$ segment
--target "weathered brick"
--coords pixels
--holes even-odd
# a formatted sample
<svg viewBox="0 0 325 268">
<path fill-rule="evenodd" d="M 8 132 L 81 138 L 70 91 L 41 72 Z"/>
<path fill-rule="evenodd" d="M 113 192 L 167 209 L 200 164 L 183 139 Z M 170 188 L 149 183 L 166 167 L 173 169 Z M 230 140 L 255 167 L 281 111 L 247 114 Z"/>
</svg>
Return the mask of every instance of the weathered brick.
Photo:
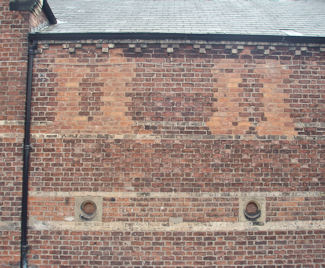
<svg viewBox="0 0 325 268">
<path fill-rule="evenodd" d="M 130 43 L 98 40 L 85 40 L 82 44 L 78 41 L 40 41 L 33 70 L 32 131 L 32 147 L 30 171 L 29 223 L 31 227 L 29 234 L 29 262 L 32 267 L 177 267 L 294 266 L 321 267 L 325 260 L 323 223 L 325 219 L 324 202 L 324 97 L 323 68 L 324 56 L 317 45 L 282 44 L 221 42 L 204 43 L 167 41 L 130 41 Z M 7 2 L 1 4 L 1 22 L 1 30 L 12 37 L 0 44 L 1 87 L 0 138 L 0 267 L 16 267 L 19 261 L 19 234 L 22 151 L 26 66 L 27 32 L 44 22 L 44 16 L 32 17 L 27 13 L 9 12 Z M 239 204 L 243 196 L 255 196 L 265 198 L 266 220 L 260 226 L 239 221 Z M 76 200 L 81 197 L 103 198 L 101 221 L 76 221 Z M 19 28 L 7 26 L 14 23 L 23 26 Z"/>
</svg>

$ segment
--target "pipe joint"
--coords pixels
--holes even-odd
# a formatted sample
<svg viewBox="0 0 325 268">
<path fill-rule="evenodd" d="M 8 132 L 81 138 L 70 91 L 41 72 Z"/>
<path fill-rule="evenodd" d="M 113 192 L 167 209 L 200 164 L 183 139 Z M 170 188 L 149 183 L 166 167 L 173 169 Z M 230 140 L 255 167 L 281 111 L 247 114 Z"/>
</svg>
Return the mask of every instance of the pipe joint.
<svg viewBox="0 0 325 268">
<path fill-rule="evenodd" d="M 31 45 L 29 46 L 28 51 L 29 55 L 36 55 L 37 53 L 37 42 L 33 41 Z"/>
<path fill-rule="evenodd" d="M 24 145 L 24 150 L 26 151 L 30 151 L 32 148 L 32 146 L 30 145 Z"/>
</svg>

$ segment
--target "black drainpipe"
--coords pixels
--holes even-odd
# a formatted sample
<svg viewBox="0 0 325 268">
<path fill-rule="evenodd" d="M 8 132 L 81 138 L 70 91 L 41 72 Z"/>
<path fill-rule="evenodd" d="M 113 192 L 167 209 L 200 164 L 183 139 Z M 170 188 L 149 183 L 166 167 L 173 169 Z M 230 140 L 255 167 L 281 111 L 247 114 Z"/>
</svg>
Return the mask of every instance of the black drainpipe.
<svg viewBox="0 0 325 268">
<path fill-rule="evenodd" d="M 26 89 L 25 112 L 25 126 L 24 137 L 23 160 L 23 172 L 22 195 L 21 222 L 21 251 L 20 268 L 27 268 L 28 266 L 27 256 L 28 250 L 28 243 L 27 239 L 28 227 L 28 189 L 30 158 L 30 152 L 31 148 L 30 143 L 30 137 L 31 115 L 31 108 L 32 90 L 33 68 L 33 61 L 35 53 L 37 47 L 37 43 L 38 42 L 34 41 L 28 45 L 28 54 L 27 77 Z"/>
</svg>

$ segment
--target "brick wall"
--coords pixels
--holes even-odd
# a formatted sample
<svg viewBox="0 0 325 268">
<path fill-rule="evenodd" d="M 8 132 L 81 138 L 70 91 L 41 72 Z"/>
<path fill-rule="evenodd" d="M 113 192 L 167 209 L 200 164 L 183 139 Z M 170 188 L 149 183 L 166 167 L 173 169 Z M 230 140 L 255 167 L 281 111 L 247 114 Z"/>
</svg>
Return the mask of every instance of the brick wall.
<svg viewBox="0 0 325 268">
<path fill-rule="evenodd" d="M 116 267 L 204 267 L 321 267 L 324 263 L 324 244 L 325 234 L 323 229 L 322 231 L 266 231 L 244 232 L 189 232 L 185 231 L 173 232 L 158 231 L 154 232 L 140 231 L 136 232 L 66 231 L 33 231 L 30 236 L 30 241 L 34 245 L 31 254 L 35 267 Z"/>
<path fill-rule="evenodd" d="M 325 115 L 324 104 L 325 49 L 323 45 L 311 44 L 218 42 L 105 41 L 85 40 L 81 42 L 43 41 L 39 43 L 33 71 L 32 136 L 29 200 L 29 262 L 31 267 L 277 267 L 321 267 L 325 265 L 324 236 L 325 223 L 324 146 Z M 19 230 L 27 42 L 27 33 L 41 27 L 46 21 L 43 13 L 9 12 L 7 2 L 2 1 L 0 8 L 1 23 L 0 64 L 1 71 L 0 122 L 0 267 L 18 267 L 20 234 Z M 80 202 L 89 199 L 94 201 L 100 214 L 95 220 L 84 221 L 79 216 Z M 262 216 L 257 222 L 250 222 L 243 217 L 243 208 L 248 200 L 256 200 L 260 205 Z"/>
<path fill-rule="evenodd" d="M 35 63 L 33 90 L 33 150 L 31 162 L 30 207 L 30 263 L 36 267 L 220 267 L 257 266 L 320 267 L 325 264 L 324 237 L 324 122 L 324 47 L 312 44 L 297 45 L 283 44 L 208 43 L 146 42 L 138 43 L 118 42 L 114 43 L 86 40 L 82 42 L 41 42 Z M 101 215 L 98 221 L 81 221 L 77 212 L 79 199 L 96 198 Z M 263 218 L 255 224 L 242 217 L 242 207 L 250 198 L 261 203 Z"/>
<path fill-rule="evenodd" d="M 28 14 L 9 11 L 9 1 L 1 1 L 0 6 L 0 66 L 0 171 L 0 267 L 11 267 L 19 262 L 19 255 L 20 235 L 19 230 L 22 165 L 22 141 L 24 109 L 27 46 L 28 21 Z"/>
<path fill-rule="evenodd" d="M 29 31 L 40 23 L 44 24 L 46 20 L 42 14 L 43 19 L 37 19 L 42 13 L 35 13 L 12 11 L 9 10 L 9 0 L 0 0 L 0 108 L 0 211 L 0 267 L 17 267 L 19 262 L 19 255 L 20 237 L 19 226 L 20 222 L 22 163 L 22 152 L 24 115 L 27 61 L 27 35 Z"/>
</svg>

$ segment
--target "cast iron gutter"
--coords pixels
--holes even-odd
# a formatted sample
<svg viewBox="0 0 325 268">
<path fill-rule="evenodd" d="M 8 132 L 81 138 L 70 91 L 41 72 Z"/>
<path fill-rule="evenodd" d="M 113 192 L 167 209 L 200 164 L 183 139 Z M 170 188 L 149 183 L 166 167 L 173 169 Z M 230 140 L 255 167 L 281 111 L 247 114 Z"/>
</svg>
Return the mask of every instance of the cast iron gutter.
<svg viewBox="0 0 325 268">
<path fill-rule="evenodd" d="M 31 42 L 33 43 L 29 43 L 28 50 L 27 80 L 26 85 L 25 115 L 25 122 L 23 156 L 23 175 L 22 190 L 21 225 L 21 251 L 20 268 L 28 268 L 27 252 L 28 254 L 28 243 L 27 239 L 28 229 L 28 192 L 29 176 L 30 156 L 30 152 L 31 148 L 30 143 L 31 112 L 32 87 L 33 71 L 33 61 L 37 45 L 36 41 Z"/>
<path fill-rule="evenodd" d="M 38 33 L 31 33 L 29 36 L 30 40 L 65 40 L 69 41 L 78 40 L 96 39 L 113 40 L 121 40 L 125 39 L 138 40 L 164 40 L 168 39 L 173 40 L 195 40 L 218 41 L 231 41 L 254 42 L 274 42 L 297 43 L 314 43 L 325 44 L 325 37 L 301 36 L 286 36 L 264 35 L 250 35 L 228 34 L 193 34 L 171 33 L 147 33 L 143 32 L 135 33 L 137 32 L 123 33 L 93 33 L 89 32 L 85 33 L 52 33 L 40 32 Z"/>
</svg>

